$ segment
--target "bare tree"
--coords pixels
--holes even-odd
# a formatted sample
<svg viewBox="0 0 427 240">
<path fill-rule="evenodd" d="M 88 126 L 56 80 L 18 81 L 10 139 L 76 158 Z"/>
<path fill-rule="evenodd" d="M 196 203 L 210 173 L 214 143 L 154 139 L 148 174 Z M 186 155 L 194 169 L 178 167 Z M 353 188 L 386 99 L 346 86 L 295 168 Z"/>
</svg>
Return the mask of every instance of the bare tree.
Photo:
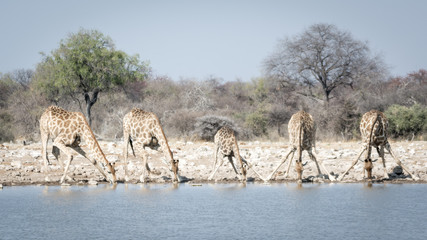
<svg viewBox="0 0 427 240">
<path fill-rule="evenodd" d="M 309 27 L 306 31 L 292 39 L 287 38 L 284 40 L 280 41 L 275 52 L 265 60 L 265 69 L 268 76 L 283 82 L 294 83 L 301 83 L 308 86 L 308 95 L 315 96 L 313 92 L 313 87 L 320 85 L 324 96 L 324 100 L 328 103 L 333 96 L 332 92 L 341 86 L 348 86 L 352 87 L 359 79 L 367 78 L 363 75 L 371 75 L 372 72 L 378 71 L 382 71 L 382 63 L 380 57 L 371 57 L 367 44 L 354 39 L 349 32 L 339 30 L 336 26 L 328 24 L 316 24 Z M 300 94 L 307 95 L 307 93 L 301 93 Z"/>
</svg>

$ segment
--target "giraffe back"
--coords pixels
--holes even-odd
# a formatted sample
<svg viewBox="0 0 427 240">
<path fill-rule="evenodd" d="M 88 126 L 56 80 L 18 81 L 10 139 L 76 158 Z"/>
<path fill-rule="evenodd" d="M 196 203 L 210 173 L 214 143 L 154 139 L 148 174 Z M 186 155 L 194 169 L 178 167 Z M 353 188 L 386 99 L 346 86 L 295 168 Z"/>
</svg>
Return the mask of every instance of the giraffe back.
<svg viewBox="0 0 427 240">
<path fill-rule="evenodd" d="M 235 131 L 230 128 L 226 126 L 225 126 L 218 130 L 219 131 L 215 134 L 214 141 L 216 146 L 219 146 L 220 152 L 225 156 L 229 156 L 235 154 L 237 154 L 237 144 L 234 132 Z"/>
<path fill-rule="evenodd" d="M 153 145 L 157 145 L 157 141 L 162 138 L 164 134 L 162 129 L 158 117 L 154 113 L 145 111 L 141 109 L 135 108 L 125 115 L 123 122 L 123 126 L 124 130 L 128 132 L 132 140 L 140 142 L 145 145 L 149 146 Z"/>
<path fill-rule="evenodd" d="M 299 111 L 292 116 L 288 124 L 289 139 L 292 147 L 297 148 L 301 140 L 301 150 L 308 150 L 315 146 L 315 138 L 316 126 L 312 116 L 304 111 Z M 301 137 L 303 139 L 300 139 L 300 135 Z M 301 128 L 301 133 L 300 131 Z"/>
<path fill-rule="evenodd" d="M 82 113 L 78 112 L 70 112 L 56 106 L 49 106 L 46 110 L 42 115 L 40 119 L 40 130 L 46 133 L 53 139 L 60 135 L 62 136 L 63 140 L 66 145 L 78 144 L 83 134 L 84 126 L 87 126 L 87 123 Z"/>
<path fill-rule="evenodd" d="M 383 145 L 387 143 L 387 137 L 388 121 L 386 117 L 382 112 L 375 110 L 371 110 L 363 115 L 360 125 L 360 130 L 362 138 L 365 144 L 369 144 L 371 138 L 371 146 L 379 146 Z M 371 131 L 372 133 L 372 140 L 371 137 Z"/>
</svg>

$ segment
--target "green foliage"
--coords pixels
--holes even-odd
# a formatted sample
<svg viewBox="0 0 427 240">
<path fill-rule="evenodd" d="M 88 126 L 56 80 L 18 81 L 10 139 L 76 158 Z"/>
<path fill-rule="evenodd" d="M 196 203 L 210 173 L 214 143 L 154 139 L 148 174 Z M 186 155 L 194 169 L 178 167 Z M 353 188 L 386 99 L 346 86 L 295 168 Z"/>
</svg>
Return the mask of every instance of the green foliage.
<svg viewBox="0 0 427 240">
<path fill-rule="evenodd" d="M 138 55 L 133 56 L 129 56 L 122 51 L 116 50 L 114 44 L 110 38 L 95 30 L 87 30 L 81 29 L 78 33 L 72 34 L 67 38 L 61 41 L 59 48 L 52 51 L 50 55 L 44 55 L 44 59 L 37 67 L 36 75 L 37 85 L 48 98 L 55 102 L 64 94 L 87 93 L 95 91 L 101 91 L 108 90 L 115 86 L 121 86 L 128 82 L 140 81 L 145 79 L 149 71 L 147 63 L 140 62 Z"/>
<path fill-rule="evenodd" d="M 412 105 L 414 106 L 409 107 L 398 105 L 393 105 L 388 108 L 385 113 L 389 120 L 389 130 L 391 134 L 395 137 L 407 137 L 427 132 L 427 107 L 417 104 Z"/>
<path fill-rule="evenodd" d="M 263 111 L 261 108 L 256 111 L 247 115 L 245 123 L 248 128 L 251 129 L 254 135 L 259 136 L 265 135 L 267 132 L 268 120 L 267 115 L 264 110 Z"/>
<path fill-rule="evenodd" d="M 262 103 L 266 101 L 268 97 L 268 90 L 266 87 L 266 83 L 264 78 L 256 78 L 258 79 L 253 79 L 251 84 L 249 85 L 250 91 L 250 96 L 251 104 L 256 105 L 260 103 Z"/>
<path fill-rule="evenodd" d="M 12 123 L 13 119 L 12 116 L 2 110 L 0 112 L 0 142 L 4 142 L 9 141 L 14 139 L 14 136 L 12 130 Z"/>
</svg>

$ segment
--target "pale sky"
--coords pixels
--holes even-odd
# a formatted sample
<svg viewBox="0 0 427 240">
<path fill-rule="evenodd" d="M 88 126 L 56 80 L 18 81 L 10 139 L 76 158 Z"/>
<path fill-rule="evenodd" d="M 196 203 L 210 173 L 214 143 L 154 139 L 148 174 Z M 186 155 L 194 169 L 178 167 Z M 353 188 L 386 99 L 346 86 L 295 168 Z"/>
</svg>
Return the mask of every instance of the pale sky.
<svg viewBox="0 0 427 240">
<path fill-rule="evenodd" d="M 427 1 L 419 0 L 394 1 L 390 0 L 321 0 L 278 1 L 264 0 L 216 0 L 212 1 L 194 0 L 142 0 L 138 1 L 74 0 L 70 1 L 50 0 L 0 0 L 0 72 L 5 73 L 20 69 L 35 69 L 36 64 L 42 60 L 39 52 L 49 53 L 59 47 L 60 40 L 67 38 L 68 34 L 77 32 L 80 28 L 95 29 L 111 37 L 117 48 L 131 55 L 139 54 L 141 59 L 149 61 L 155 75 L 166 75 L 175 80 L 182 78 L 203 79 L 213 76 L 229 81 L 240 79 L 247 82 L 253 78 L 262 76 L 262 61 L 274 51 L 279 39 L 296 36 L 313 24 L 320 23 L 334 24 L 341 30 L 349 31 L 356 40 L 367 41 L 373 54 L 381 54 L 392 75 L 404 76 L 408 73 L 427 67 Z"/>
</svg>

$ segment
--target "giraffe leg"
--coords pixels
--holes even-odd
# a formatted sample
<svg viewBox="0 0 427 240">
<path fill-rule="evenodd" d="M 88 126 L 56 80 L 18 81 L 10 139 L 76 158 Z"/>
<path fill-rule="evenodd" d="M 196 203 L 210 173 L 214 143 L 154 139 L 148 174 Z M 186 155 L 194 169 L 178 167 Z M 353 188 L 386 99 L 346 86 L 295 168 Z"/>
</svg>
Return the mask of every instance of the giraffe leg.
<svg viewBox="0 0 427 240">
<path fill-rule="evenodd" d="M 311 150 L 308 151 L 308 152 L 311 159 L 315 161 L 318 168 L 319 174 L 321 174 L 319 167 L 318 161 L 320 164 L 320 165 L 323 169 L 328 175 L 329 179 L 332 181 L 336 181 L 336 178 L 332 175 L 331 175 L 329 170 L 326 168 L 321 160 L 317 160 L 317 155 Z"/>
<path fill-rule="evenodd" d="M 85 151 L 79 146 L 73 146 L 70 148 L 76 152 L 81 155 L 88 160 L 96 167 L 106 180 L 112 181 L 113 180 L 109 178 L 104 170 L 104 169 L 101 165 L 101 163 L 96 161 L 96 160 L 88 158 L 88 157 Z"/>
<path fill-rule="evenodd" d="M 266 181 L 266 179 L 261 176 L 255 169 L 252 165 L 253 164 L 251 164 L 247 161 L 241 156 L 240 157 L 241 159 L 248 167 L 249 168 L 253 170 L 255 174 L 257 174 L 260 179 L 264 181 Z"/>
<path fill-rule="evenodd" d="M 386 147 L 386 148 L 390 154 L 399 166 L 401 166 L 404 170 L 410 174 L 413 179 L 417 181 L 418 179 L 419 181 L 419 178 L 410 172 L 409 169 L 404 166 L 401 162 L 394 154 L 391 149 L 390 145 L 387 142 Z"/>
<path fill-rule="evenodd" d="M 63 164 L 61 160 L 60 162 L 60 152 L 59 148 L 58 148 L 55 146 L 53 146 L 52 149 L 52 153 L 55 157 L 55 158 L 58 162 L 58 164 L 62 167 L 60 168 L 64 169 L 64 165 Z"/>
<path fill-rule="evenodd" d="M 50 181 L 48 175 L 49 169 L 48 165 L 50 165 L 50 163 L 47 156 L 47 145 L 49 137 L 49 134 L 45 133 L 42 129 L 41 131 L 41 135 L 42 149 L 42 158 L 44 161 L 45 170 L 46 172 L 45 181 Z"/>
<path fill-rule="evenodd" d="M 277 171 L 281 166 L 283 164 L 287 161 L 288 158 L 291 153 L 294 153 L 295 149 L 291 149 L 287 154 L 285 158 L 275 169 L 264 181 L 268 181 L 271 180 L 271 179 Z M 292 157 L 291 160 L 289 161 L 292 161 Z"/>
<path fill-rule="evenodd" d="M 151 172 L 148 166 L 148 157 L 146 153 L 145 153 L 142 154 L 143 162 L 143 171 L 141 177 L 140 175 L 140 180 L 143 184 L 145 182 L 145 178 L 150 176 L 147 176 Z M 143 151 L 145 152 L 145 150 Z M 147 173 L 148 171 L 148 174 Z"/>
<path fill-rule="evenodd" d="M 209 181 L 212 180 L 219 168 L 223 163 L 224 159 L 223 157 L 219 159 L 221 160 L 220 161 L 218 165 L 217 165 L 215 169 L 209 177 L 208 179 Z"/>
<path fill-rule="evenodd" d="M 144 146 L 141 142 L 137 141 L 135 142 L 134 143 L 134 147 L 140 154 L 142 158 L 143 162 L 143 169 L 142 173 L 140 177 L 140 181 L 144 183 L 147 176 L 147 170 L 150 174 L 151 171 L 148 166 L 148 162 L 147 164 L 148 158 L 148 154 L 144 148 Z"/>
<path fill-rule="evenodd" d="M 124 157 L 124 164 L 125 176 L 124 181 L 126 182 L 130 180 L 128 176 L 128 147 L 130 139 L 130 134 L 126 131 L 124 130 L 123 136 L 124 142 L 124 153 L 123 151 Z"/>
<path fill-rule="evenodd" d="M 290 169 L 292 162 L 296 149 L 292 152 L 292 154 L 290 160 L 288 164 L 287 169 L 284 175 L 285 178 L 287 178 L 289 174 L 290 170 Z"/>
<path fill-rule="evenodd" d="M 235 166 L 233 161 L 232 156 L 228 156 L 228 159 L 234 171 L 238 176 L 239 174 Z"/>
<path fill-rule="evenodd" d="M 358 156 L 353 162 L 349 168 L 338 178 L 338 181 L 342 181 L 342 180 L 347 173 L 352 169 L 359 159 L 360 157 L 363 153 L 364 151 L 365 153 L 366 149 L 364 146 L 363 148 L 358 155 Z"/>
<path fill-rule="evenodd" d="M 388 173 L 387 173 L 385 161 L 384 146 L 381 146 L 379 149 L 378 147 L 376 148 L 379 155 L 382 159 L 384 174 L 385 175 L 383 175 L 385 179 L 388 179 L 389 177 Z"/>
<path fill-rule="evenodd" d="M 53 146 L 52 149 L 52 153 L 55 157 L 55 158 L 58 162 L 62 170 L 64 171 L 64 165 L 60 158 L 60 149 L 55 146 Z M 70 180 L 69 181 L 73 180 L 72 178 L 67 175 L 66 176 L 66 180 Z"/>
<path fill-rule="evenodd" d="M 317 158 L 317 156 L 314 156 L 313 152 L 310 150 L 306 151 L 308 152 L 310 159 L 314 161 L 316 165 L 318 171 L 318 175 L 322 175 L 322 172 L 319 165 L 320 159 L 318 163 Z M 323 170 L 325 171 L 324 167 Z M 327 171 L 326 173 L 328 173 Z"/>
<path fill-rule="evenodd" d="M 64 181 L 65 177 L 66 177 L 69 166 L 71 163 L 73 159 L 73 156 L 71 152 L 70 152 L 68 147 L 64 145 L 61 139 L 57 137 L 54 142 L 53 145 L 62 151 L 66 154 L 68 159 L 67 160 L 64 170 L 63 176 L 61 177 L 60 181 L 61 185 Z"/>
<path fill-rule="evenodd" d="M 216 144 L 216 148 L 214 152 L 214 163 L 212 169 L 212 171 L 214 171 L 217 163 L 218 157 L 218 152 L 220 147 L 219 144 Z"/>
</svg>

